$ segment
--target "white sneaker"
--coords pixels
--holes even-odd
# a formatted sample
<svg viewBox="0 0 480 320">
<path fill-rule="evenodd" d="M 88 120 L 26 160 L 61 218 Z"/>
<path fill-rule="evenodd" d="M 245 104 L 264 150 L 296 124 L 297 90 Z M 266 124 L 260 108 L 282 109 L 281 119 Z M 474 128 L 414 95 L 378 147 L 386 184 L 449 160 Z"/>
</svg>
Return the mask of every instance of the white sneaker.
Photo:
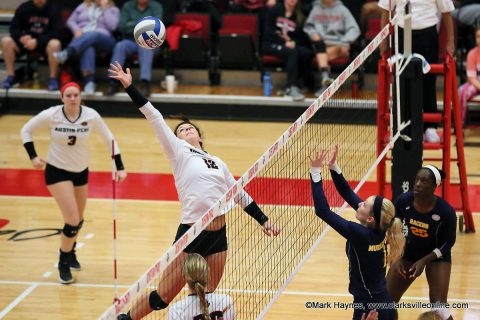
<svg viewBox="0 0 480 320">
<path fill-rule="evenodd" d="M 95 94 L 95 87 L 96 87 L 94 82 L 90 81 L 91 82 L 87 82 L 84 88 L 84 93 L 87 95 L 91 95 Z"/>
<path fill-rule="evenodd" d="M 440 142 L 440 138 L 435 128 L 427 128 L 427 130 L 425 132 L 425 139 L 424 137 L 425 142 L 432 143 L 438 143 Z"/>
</svg>

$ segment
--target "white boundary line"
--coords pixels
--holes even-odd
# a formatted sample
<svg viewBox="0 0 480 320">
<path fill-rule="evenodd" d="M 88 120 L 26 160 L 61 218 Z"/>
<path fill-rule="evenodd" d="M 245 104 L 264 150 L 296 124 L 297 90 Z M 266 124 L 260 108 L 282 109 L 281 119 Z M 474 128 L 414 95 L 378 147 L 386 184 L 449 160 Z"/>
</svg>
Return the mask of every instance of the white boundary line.
<svg viewBox="0 0 480 320">
<path fill-rule="evenodd" d="M 22 292 L 19 296 L 6 307 L 0 312 L 0 319 L 4 318 L 8 313 L 26 298 L 33 290 L 39 286 L 39 284 L 37 283 L 32 283 L 29 287 Z"/>
<path fill-rule="evenodd" d="M 281 294 L 292 296 L 321 297 L 352 297 L 352 295 L 347 293 L 318 292 L 301 291 L 285 291 Z M 63 287 L 66 286 L 58 282 L 40 282 L 18 281 L 0 280 L 0 284 L 14 285 L 45 286 L 54 286 Z M 229 289 L 218 289 L 219 292 L 232 293 L 249 293 L 258 294 L 273 293 L 273 291 L 257 290 Z M 109 289 L 113 288 L 113 284 L 102 284 L 74 283 L 69 285 L 69 287 L 99 288 L 104 288 Z M 451 302 L 467 303 L 472 304 L 480 304 L 480 299 L 471 299 L 449 298 L 448 301 Z M 428 301 L 429 297 L 403 296 L 401 300 L 418 301 Z M 119 288 L 129 288 L 129 285 L 119 285 Z"/>
</svg>

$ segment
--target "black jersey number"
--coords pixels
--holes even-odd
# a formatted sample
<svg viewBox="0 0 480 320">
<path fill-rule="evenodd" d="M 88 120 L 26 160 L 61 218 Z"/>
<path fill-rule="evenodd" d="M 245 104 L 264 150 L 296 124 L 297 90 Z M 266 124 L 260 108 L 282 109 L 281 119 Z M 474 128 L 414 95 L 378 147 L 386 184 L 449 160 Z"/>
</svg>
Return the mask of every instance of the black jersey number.
<svg viewBox="0 0 480 320">
<path fill-rule="evenodd" d="M 68 136 L 68 141 L 69 139 L 68 145 L 72 146 L 75 145 L 77 138 L 76 136 Z"/>
<path fill-rule="evenodd" d="M 205 163 L 209 169 L 219 169 L 217 165 L 213 160 L 207 159 L 203 159 Z"/>
</svg>

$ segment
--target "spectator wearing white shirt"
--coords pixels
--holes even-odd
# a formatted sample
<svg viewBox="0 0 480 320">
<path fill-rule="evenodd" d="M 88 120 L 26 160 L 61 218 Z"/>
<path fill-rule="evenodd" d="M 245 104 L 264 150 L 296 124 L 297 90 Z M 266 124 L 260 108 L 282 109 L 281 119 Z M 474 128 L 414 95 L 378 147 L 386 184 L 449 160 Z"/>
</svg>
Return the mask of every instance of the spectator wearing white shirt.
<svg viewBox="0 0 480 320">
<path fill-rule="evenodd" d="M 455 9 L 451 0 L 410 0 L 411 5 L 412 25 L 412 52 L 420 54 L 430 63 L 439 63 L 439 39 L 437 30 L 437 26 L 440 21 L 439 14 L 441 12 L 441 19 L 447 33 L 447 42 L 446 47 L 447 53 L 453 56 L 454 50 L 454 34 L 453 23 L 451 12 Z M 379 7 L 383 9 L 382 18 L 382 28 L 388 23 L 389 11 L 392 11 L 392 17 L 396 14 L 399 18 L 399 52 L 403 52 L 403 32 L 405 7 L 407 0 L 379 0 Z M 433 74 L 423 75 L 423 111 L 427 113 L 437 113 L 436 88 L 436 76 Z M 425 123 L 425 141 L 432 143 L 437 143 L 441 140 L 436 131 L 436 123 Z M 380 47 L 382 53 L 386 51 L 387 42 L 385 40 Z"/>
</svg>

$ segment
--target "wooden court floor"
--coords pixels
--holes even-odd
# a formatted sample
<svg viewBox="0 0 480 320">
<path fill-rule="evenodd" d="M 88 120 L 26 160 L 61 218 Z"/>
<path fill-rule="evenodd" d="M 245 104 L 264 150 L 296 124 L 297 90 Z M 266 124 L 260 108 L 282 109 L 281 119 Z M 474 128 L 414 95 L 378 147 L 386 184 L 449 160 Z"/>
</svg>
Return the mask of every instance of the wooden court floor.
<svg viewBox="0 0 480 320">
<path fill-rule="evenodd" d="M 77 281 L 75 285 L 66 286 L 58 284 L 56 266 L 59 235 L 22 241 L 27 237 L 46 235 L 53 231 L 30 231 L 42 228 L 60 228 L 62 224 L 58 208 L 51 197 L 11 196 L 0 195 L 0 219 L 10 220 L 0 230 L 0 319 L 95 319 L 112 303 L 113 289 L 111 199 L 89 198 L 86 211 L 86 221 L 78 242 L 82 244 L 78 251 L 83 270 L 75 274 Z M 318 247 L 267 314 L 266 319 L 351 319 L 351 310 L 332 309 L 306 309 L 305 302 L 351 302 L 351 297 L 348 293 L 348 263 L 344 251 L 345 242 L 335 231 L 329 231 Z M 178 223 L 179 203 L 171 201 L 117 200 L 119 284 L 120 293 L 127 288 L 171 245 Z M 288 123 L 261 123 L 197 121 L 205 133 L 207 150 L 223 159 L 229 166 L 234 175 L 240 176 L 271 144 L 288 127 Z M 468 304 L 468 308 L 451 309 L 455 319 L 480 319 L 480 231 L 474 234 L 457 233 L 457 241 L 453 251 L 453 264 L 449 296 L 450 302 Z M 170 168 L 148 123 L 142 119 L 123 119 L 107 118 L 107 123 L 118 140 L 127 170 L 132 173 L 171 173 Z M 19 133 L 21 126 L 30 118 L 25 116 L 2 116 L 0 120 L 0 169 L 31 169 L 30 163 L 21 143 Z M 111 165 L 105 144 L 98 135 L 94 134 L 91 141 L 91 172 L 109 172 Z M 469 184 L 480 184 L 480 147 L 466 147 Z M 428 288 L 424 274 L 407 291 L 404 302 L 428 302 Z M 46 155 L 48 136 L 46 130 L 34 135 L 39 155 Z M 422 310 L 416 309 L 400 310 L 400 319 L 414 319 Z M 466 130 L 466 142 L 480 143 L 480 131 Z M 480 216 L 478 212 L 473 217 L 480 230 Z M 145 190 L 146 194 L 157 190 Z M 457 173 L 453 170 L 453 180 Z"/>
</svg>

